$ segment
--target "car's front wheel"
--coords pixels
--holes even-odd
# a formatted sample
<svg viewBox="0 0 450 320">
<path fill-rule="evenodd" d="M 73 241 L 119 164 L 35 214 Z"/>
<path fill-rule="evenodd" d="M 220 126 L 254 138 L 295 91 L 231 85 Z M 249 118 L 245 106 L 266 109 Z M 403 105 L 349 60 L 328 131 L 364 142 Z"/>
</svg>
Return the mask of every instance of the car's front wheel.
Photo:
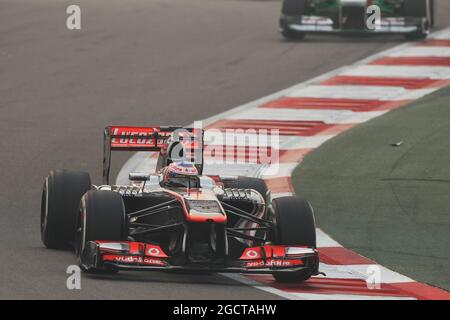
<svg viewBox="0 0 450 320">
<path fill-rule="evenodd" d="M 408 17 L 421 18 L 425 20 L 420 30 L 406 35 L 406 39 L 415 40 L 425 39 L 428 35 L 433 27 L 435 18 L 434 15 L 434 2 L 431 0 L 405 0 L 403 4 L 403 16 Z"/>
<path fill-rule="evenodd" d="M 273 221 L 275 225 L 274 240 L 274 244 L 297 246 L 304 246 L 316 248 L 316 232 L 314 214 L 313 210 L 309 202 L 301 198 L 292 196 L 276 198 L 272 202 L 272 207 Z M 274 273 L 273 275 L 276 280 L 280 282 L 299 282 L 304 281 L 310 278 L 311 274 L 310 270 L 303 270 L 293 273 Z"/>
<path fill-rule="evenodd" d="M 307 10 L 307 0 L 283 0 L 282 7 L 281 11 L 282 15 L 280 22 L 281 33 L 285 39 L 290 40 L 302 40 L 305 36 L 304 32 L 297 31 L 290 29 L 286 21 L 286 18 L 293 17 L 299 17 L 306 14 Z"/>
<path fill-rule="evenodd" d="M 114 272 L 114 270 L 99 270 L 85 267 L 81 262 L 86 244 L 90 241 L 122 241 L 127 240 L 128 234 L 128 229 L 125 209 L 122 197 L 119 193 L 109 191 L 93 190 L 86 193 L 82 198 L 80 203 L 79 212 L 77 223 L 77 233 L 76 237 L 77 249 L 77 255 L 79 258 L 81 267 L 83 271 L 93 273 Z"/>
</svg>

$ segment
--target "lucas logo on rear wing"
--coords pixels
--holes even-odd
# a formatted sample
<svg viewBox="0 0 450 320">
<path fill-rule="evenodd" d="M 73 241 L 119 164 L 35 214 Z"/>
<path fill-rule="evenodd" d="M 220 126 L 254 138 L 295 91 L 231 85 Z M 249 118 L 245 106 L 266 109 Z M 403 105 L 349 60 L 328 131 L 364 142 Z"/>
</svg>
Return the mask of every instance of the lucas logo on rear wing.
<svg viewBox="0 0 450 320">
<path fill-rule="evenodd" d="M 111 151 L 139 151 L 160 152 L 160 157 L 169 158 L 175 153 L 178 161 L 180 156 L 185 160 L 195 163 L 201 173 L 203 165 L 203 141 L 204 131 L 200 128 L 187 128 L 179 126 L 142 127 L 126 126 L 107 126 L 104 132 L 104 148 L 103 171 L 103 184 L 109 184 L 109 178 L 111 162 Z"/>
<path fill-rule="evenodd" d="M 160 128 L 146 127 L 109 127 L 110 135 L 110 144 L 112 150 L 117 149 L 129 148 L 132 149 L 140 149 L 154 151 L 153 149 L 158 149 L 163 147 L 165 142 L 170 136 L 172 133 L 172 131 L 162 132 Z"/>
</svg>

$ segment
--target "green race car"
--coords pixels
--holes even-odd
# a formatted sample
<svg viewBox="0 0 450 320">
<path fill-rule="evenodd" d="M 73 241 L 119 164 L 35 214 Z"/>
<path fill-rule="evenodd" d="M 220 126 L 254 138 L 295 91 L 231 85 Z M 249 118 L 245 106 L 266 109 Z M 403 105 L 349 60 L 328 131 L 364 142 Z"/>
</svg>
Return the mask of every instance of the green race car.
<svg viewBox="0 0 450 320">
<path fill-rule="evenodd" d="M 302 39 L 308 33 L 354 33 L 377 34 L 403 34 L 409 39 L 421 39 L 426 38 L 434 24 L 434 11 L 435 7 L 434 0 L 283 0 L 280 27 L 282 35 L 288 39 Z"/>
</svg>

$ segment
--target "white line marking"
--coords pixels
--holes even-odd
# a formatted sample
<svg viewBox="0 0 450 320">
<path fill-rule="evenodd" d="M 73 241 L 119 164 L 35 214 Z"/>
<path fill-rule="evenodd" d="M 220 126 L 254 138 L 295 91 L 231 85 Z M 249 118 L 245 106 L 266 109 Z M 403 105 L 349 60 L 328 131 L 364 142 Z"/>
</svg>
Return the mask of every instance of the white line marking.
<svg viewBox="0 0 450 320">
<path fill-rule="evenodd" d="M 262 147 L 258 143 L 258 134 L 232 133 L 227 133 L 226 137 L 213 134 L 211 131 L 207 130 L 204 136 L 206 145 L 210 148 L 214 146 L 233 145 L 237 146 Z M 335 135 L 318 135 L 316 136 L 279 136 L 279 149 L 293 149 L 316 148 Z M 269 146 L 277 147 L 278 146 L 270 144 L 270 137 L 265 141 L 269 141 Z M 233 143 L 226 143 L 231 142 Z"/>
<path fill-rule="evenodd" d="M 285 291 L 269 286 L 264 285 L 259 282 L 239 274 L 227 274 L 223 273 L 222 276 L 229 278 L 238 282 L 242 283 L 269 293 L 274 294 L 287 299 L 294 300 L 416 300 L 412 297 L 383 296 L 360 295 L 354 294 L 325 294 L 327 293 L 319 294 L 305 293 L 291 292 Z"/>
<path fill-rule="evenodd" d="M 243 120 L 247 119 L 252 120 L 268 120 L 291 121 L 321 121 L 328 124 L 341 124 L 362 123 L 384 114 L 389 111 L 361 112 L 354 112 L 350 110 L 309 110 L 303 109 L 295 110 L 297 109 L 269 108 L 254 108 L 229 116 L 228 119 L 236 119 Z"/>
<path fill-rule="evenodd" d="M 298 166 L 297 162 L 293 163 L 280 163 L 272 164 L 262 170 L 261 175 L 262 178 L 271 178 L 286 177 L 286 179 L 290 177 L 293 170 Z"/>
<path fill-rule="evenodd" d="M 273 199 L 282 197 L 291 196 L 294 194 L 291 192 L 282 192 L 280 193 L 271 193 L 271 198 Z"/>
<path fill-rule="evenodd" d="M 342 245 L 340 244 L 329 236 L 329 235 L 319 228 L 317 228 L 316 231 L 316 238 L 317 246 L 318 248 L 325 247 L 342 247 Z"/>
<path fill-rule="evenodd" d="M 435 32 L 427 38 L 432 39 L 437 39 L 446 40 L 450 40 L 450 28 L 445 28 L 445 29 Z"/>
<path fill-rule="evenodd" d="M 220 274 L 223 276 L 244 284 L 255 288 L 287 299 L 294 300 L 299 300 L 300 298 L 294 294 L 268 286 L 262 284 L 249 278 L 239 274 L 225 273 Z"/>
<path fill-rule="evenodd" d="M 424 46 L 422 47 L 419 46 L 415 47 L 411 47 L 401 51 L 389 53 L 387 56 L 392 57 L 450 57 L 450 47 L 439 47 L 437 46 L 433 47 L 428 47 Z"/>
<path fill-rule="evenodd" d="M 328 276 L 324 278 L 345 279 L 356 279 L 367 280 L 371 274 L 368 273 L 369 267 L 374 266 L 378 267 L 381 272 L 381 278 L 380 276 L 381 283 L 398 283 L 415 282 L 410 278 L 400 274 L 387 268 L 377 264 L 355 265 L 332 265 L 320 263 L 320 268 L 318 268 Z M 317 277 L 323 278 L 323 276 L 319 276 Z"/>
<path fill-rule="evenodd" d="M 380 100 L 385 101 L 395 101 L 409 99 L 418 99 L 437 90 L 436 88 L 426 89 L 421 89 L 409 90 L 402 87 L 380 86 L 365 86 L 343 85 L 330 86 L 322 85 L 312 85 L 307 87 L 306 87 L 288 94 L 289 97 L 308 97 L 321 98 L 325 97 L 330 98 L 355 99 Z"/>
<path fill-rule="evenodd" d="M 450 79 L 450 67 L 434 66 L 396 66 L 374 65 L 365 65 L 363 66 L 358 66 L 354 68 L 343 71 L 340 75 L 347 76 L 376 77 L 412 78 L 423 79 L 427 78 L 437 80 L 443 80 Z"/>
<path fill-rule="evenodd" d="M 286 178 L 290 177 L 291 173 L 299 163 L 283 163 L 265 164 L 243 163 L 220 164 L 216 164 L 208 163 L 205 159 L 204 175 L 220 175 L 243 176 L 249 176 L 267 179 L 273 178 L 286 177 Z"/>
<path fill-rule="evenodd" d="M 412 297 L 385 296 L 378 296 L 347 294 L 321 294 L 299 293 L 290 293 L 296 296 L 300 300 L 417 300 L 416 298 Z"/>
<path fill-rule="evenodd" d="M 204 167 L 204 175 L 220 175 L 241 176 L 249 176 L 256 177 L 260 176 L 262 169 L 268 165 L 265 165 L 248 163 L 246 164 L 206 164 Z"/>
</svg>

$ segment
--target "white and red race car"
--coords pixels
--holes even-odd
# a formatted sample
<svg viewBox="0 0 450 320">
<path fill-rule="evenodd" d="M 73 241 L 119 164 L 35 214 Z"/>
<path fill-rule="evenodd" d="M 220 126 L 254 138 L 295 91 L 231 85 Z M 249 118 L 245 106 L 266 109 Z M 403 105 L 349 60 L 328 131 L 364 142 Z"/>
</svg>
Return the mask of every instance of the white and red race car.
<svg viewBox="0 0 450 320">
<path fill-rule="evenodd" d="M 103 185 L 92 184 L 88 173 L 64 170 L 53 170 L 45 179 L 42 197 L 41 216 L 41 233 L 43 243 L 49 248 L 63 248 L 74 247 L 82 270 L 93 273 L 104 272 L 112 273 L 122 270 L 150 271 L 155 270 L 189 270 L 213 272 L 261 273 L 271 274 L 279 281 L 303 281 L 319 273 L 319 259 L 316 247 L 316 235 L 313 209 L 307 201 L 294 196 L 271 199 L 264 180 L 246 177 L 203 176 L 203 130 L 178 127 L 134 127 L 110 126 L 104 130 L 104 143 Z M 118 150 L 158 152 L 158 164 L 155 172 L 135 172 L 129 174 L 129 185 L 116 185 L 108 183 L 112 152 Z"/>
</svg>

